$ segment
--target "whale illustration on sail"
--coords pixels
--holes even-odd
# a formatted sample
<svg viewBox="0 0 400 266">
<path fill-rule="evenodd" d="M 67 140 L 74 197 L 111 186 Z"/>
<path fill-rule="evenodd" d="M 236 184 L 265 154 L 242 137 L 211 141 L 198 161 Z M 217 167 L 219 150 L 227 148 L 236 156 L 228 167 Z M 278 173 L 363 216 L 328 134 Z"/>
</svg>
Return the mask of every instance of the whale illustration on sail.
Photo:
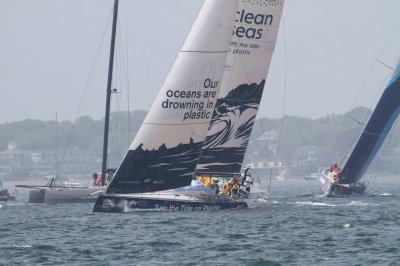
<svg viewBox="0 0 400 266">
<path fill-rule="evenodd" d="M 263 92 L 277 38 L 284 2 L 283 0 L 260 1 L 252 0 L 244 0 L 239 2 L 239 7 L 236 15 L 233 38 L 230 43 L 230 49 L 219 94 L 207 135 L 196 169 L 196 175 L 236 173 L 240 171 Z"/>
<path fill-rule="evenodd" d="M 363 131 L 342 170 L 340 169 L 340 165 L 336 164 L 322 173 L 319 180 L 322 191 L 328 196 L 357 195 L 368 194 L 368 188 L 365 183 L 361 181 L 361 179 L 375 157 L 400 113 L 400 63 L 399 63 L 385 89 Z"/>
</svg>

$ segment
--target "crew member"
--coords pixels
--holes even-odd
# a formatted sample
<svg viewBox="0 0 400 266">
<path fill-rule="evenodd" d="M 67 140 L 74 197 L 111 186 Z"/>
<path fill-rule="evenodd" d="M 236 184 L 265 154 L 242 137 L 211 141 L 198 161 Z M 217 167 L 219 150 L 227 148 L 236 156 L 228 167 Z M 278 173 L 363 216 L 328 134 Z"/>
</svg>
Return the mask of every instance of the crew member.
<svg viewBox="0 0 400 266">
<path fill-rule="evenodd" d="M 96 186 L 96 182 L 98 177 L 98 174 L 97 173 L 93 173 L 92 176 L 93 179 L 92 186 Z"/>
<path fill-rule="evenodd" d="M 231 183 L 230 181 L 226 183 L 223 188 L 221 192 L 222 195 L 225 196 L 230 196 L 231 194 Z"/>
<path fill-rule="evenodd" d="M 105 186 L 107 186 L 108 187 L 111 181 L 110 173 L 107 173 L 106 175 Z"/>
<path fill-rule="evenodd" d="M 234 198 L 238 198 L 239 186 L 240 188 L 239 184 L 239 180 L 241 179 L 237 178 L 234 178 L 234 182 L 232 188 L 232 197 Z"/>
<path fill-rule="evenodd" d="M 211 183 L 210 187 L 214 192 L 215 194 L 219 194 L 219 184 L 218 186 L 219 181 L 218 177 L 213 177 L 212 180 L 212 185 Z"/>
<path fill-rule="evenodd" d="M 102 174 L 98 175 L 98 177 L 95 183 L 96 188 L 97 187 L 100 187 L 102 182 L 102 175 L 100 175 Z"/>
</svg>

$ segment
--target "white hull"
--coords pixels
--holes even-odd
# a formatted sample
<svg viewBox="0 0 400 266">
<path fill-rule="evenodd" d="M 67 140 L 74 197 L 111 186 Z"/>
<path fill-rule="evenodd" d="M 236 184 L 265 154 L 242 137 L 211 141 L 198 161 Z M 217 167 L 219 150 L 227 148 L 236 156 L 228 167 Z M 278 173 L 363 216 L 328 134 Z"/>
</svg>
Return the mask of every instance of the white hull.
<svg viewBox="0 0 400 266">
<path fill-rule="evenodd" d="M 356 197 L 363 196 L 373 196 L 374 194 L 366 190 L 366 187 L 361 185 L 362 184 L 357 184 L 352 186 L 348 184 L 337 184 L 331 174 L 328 174 L 328 175 L 324 172 L 322 172 L 319 177 L 320 186 L 322 191 L 324 194 L 324 196 L 331 197 L 335 197 L 352 196 Z"/>
<path fill-rule="evenodd" d="M 102 188 L 100 187 L 87 187 L 83 188 L 49 188 L 35 189 L 30 191 L 29 198 L 29 203 L 45 203 L 49 204 L 64 203 L 82 203 L 95 202 L 96 199 Z"/>
</svg>

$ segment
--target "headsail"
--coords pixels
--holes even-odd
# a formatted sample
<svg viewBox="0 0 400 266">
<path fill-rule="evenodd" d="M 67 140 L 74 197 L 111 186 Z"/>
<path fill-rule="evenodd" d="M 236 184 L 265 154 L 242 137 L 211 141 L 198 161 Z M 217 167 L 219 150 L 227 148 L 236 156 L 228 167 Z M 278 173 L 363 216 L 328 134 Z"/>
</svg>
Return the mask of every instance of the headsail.
<svg viewBox="0 0 400 266">
<path fill-rule="evenodd" d="M 156 191 L 189 185 L 203 144 L 216 102 L 227 56 L 238 2 L 237 0 L 206 0 L 177 58 L 146 118 L 108 188 L 106 193 L 135 193 Z"/>
<path fill-rule="evenodd" d="M 393 125 L 399 115 L 400 111 L 400 62 L 382 95 L 365 128 L 345 165 L 340 175 L 340 183 L 348 184 L 357 182 L 365 172 L 380 148 Z"/>
<path fill-rule="evenodd" d="M 241 0 L 236 15 L 234 34 L 230 45 L 230 49 L 219 95 L 207 136 L 196 170 L 197 174 L 210 173 L 208 174 L 239 173 L 247 147 L 249 139 L 258 109 L 276 42 L 283 6 L 285 0 Z"/>
</svg>

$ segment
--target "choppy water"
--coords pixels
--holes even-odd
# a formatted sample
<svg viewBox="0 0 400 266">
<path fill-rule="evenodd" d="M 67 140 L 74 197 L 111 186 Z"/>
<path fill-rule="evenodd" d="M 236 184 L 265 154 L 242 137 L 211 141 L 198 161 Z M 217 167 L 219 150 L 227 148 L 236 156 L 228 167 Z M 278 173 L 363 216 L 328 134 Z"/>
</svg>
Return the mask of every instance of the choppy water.
<svg viewBox="0 0 400 266">
<path fill-rule="evenodd" d="M 316 181 L 291 180 L 278 182 L 273 182 L 273 196 L 266 206 L 252 209 L 197 213 L 174 213 L 146 212 L 122 214 L 113 214 L 91 213 L 92 204 L 66 204 L 52 205 L 26 204 L 26 193 L 16 202 L 0 203 L 0 265 L 154 265 L 400 265 L 400 182 L 393 178 L 380 180 L 378 196 L 366 198 L 350 198 L 334 199 L 321 197 Z"/>
</svg>

